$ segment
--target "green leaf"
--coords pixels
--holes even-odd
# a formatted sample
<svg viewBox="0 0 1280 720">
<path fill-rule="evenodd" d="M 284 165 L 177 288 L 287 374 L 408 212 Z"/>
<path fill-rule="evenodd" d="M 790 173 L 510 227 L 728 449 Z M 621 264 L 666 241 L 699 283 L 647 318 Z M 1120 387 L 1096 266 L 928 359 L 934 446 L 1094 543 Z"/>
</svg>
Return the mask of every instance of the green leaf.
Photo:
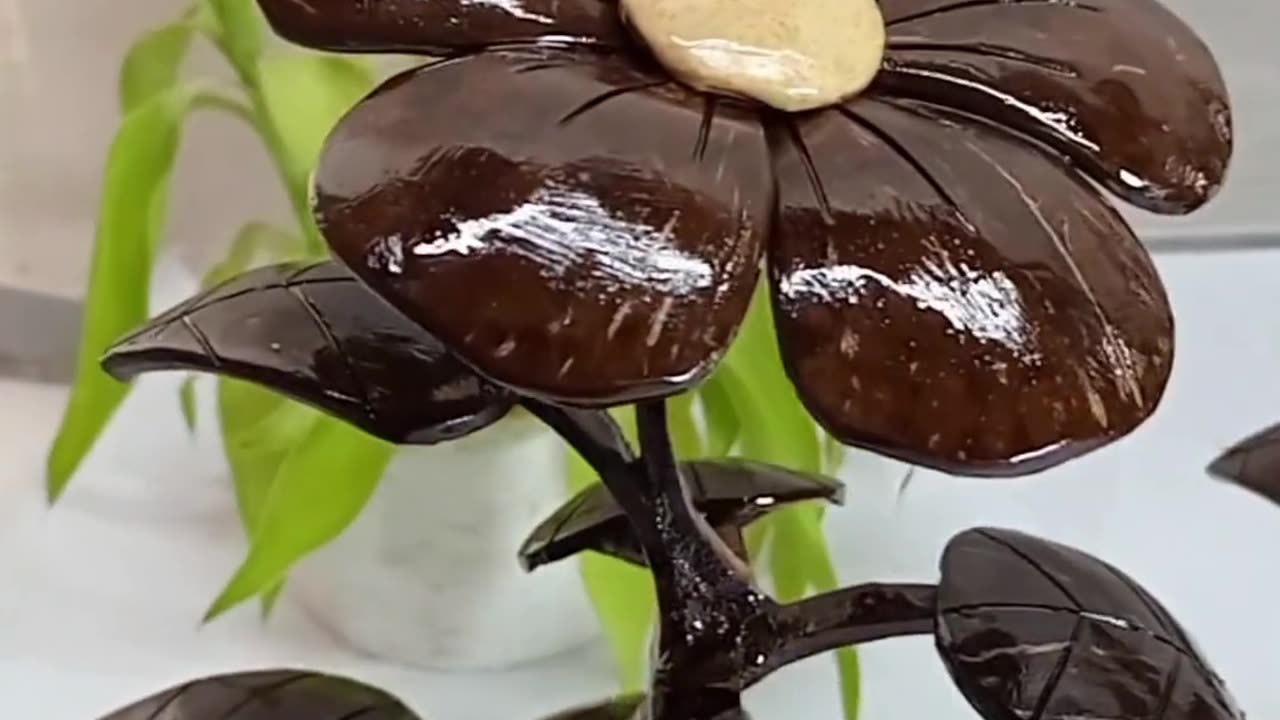
<svg viewBox="0 0 1280 720">
<path fill-rule="evenodd" d="M 849 453 L 849 448 L 830 435 L 824 435 L 824 441 L 826 452 L 825 458 L 828 473 L 835 473 L 844 465 Z"/>
<path fill-rule="evenodd" d="M 742 454 L 756 460 L 769 462 L 807 472 L 822 472 L 822 452 L 816 425 L 796 395 L 784 368 L 775 337 L 770 297 L 765 282 L 760 282 L 747 315 L 734 342 L 717 372 L 707 382 L 724 386 L 715 390 L 731 397 L 741 421 Z"/>
<path fill-rule="evenodd" d="M 191 432 L 195 432 L 197 423 L 196 401 L 194 384 L 196 379 L 194 375 L 186 377 L 179 388 L 179 400 L 181 412 L 187 429 Z"/>
<path fill-rule="evenodd" d="M 623 692 L 642 691 L 646 681 L 647 642 L 657 610 L 656 596 L 649 570 L 589 551 L 580 560 L 582 577 L 604 631 L 616 664 Z M 594 471 L 575 451 L 569 448 L 568 469 L 570 491 L 576 492 L 600 480 Z"/>
<path fill-rule="evenodd" d="M 293 449 L 302 442 L 320 417 L 319 412 L 258 385 L 229 378 L 220 378 L 218 386 L 218 409 L 224 452 L 230 468 L 240 516 L 246 537 L 251 543 L 267 497 L 280 468 Z M 261 595 L 261 609 L 264 617 L 269 616 L 284 585 L 282 580 Z"/>
<path fill-rule="evenodd" d="M 705 453 L 705 443 L 695 417 L 696 394 L 690 392 L 686 392 L 669 399 L 667 404 L 670 434 L 677 457 L 684 459 L 702 458 Z"/>
<path fill-rule="evenodd" d="M 154 29 L 141 36 L 126 53 L 119 75 L 119 100 L 122 110 L 127 114 L 157 95 L 173 88 L 178 82 L 182 67 L 190 49 L 195 28 L 189 22 L 178 22 Z"/>
<path fill-rule="evenodd" d="M 365 433 L 335 418 L 322 416 L 282 464 L 266 496 L 254 531 L 248 556 L 206 614 L 206 623 L 252 597 L 274 590 L 296 562 L 333 539 L 349 526 L 368 502 L 395 450 L 395 446 Z"/>
<path fill-rule="evenodd" d="M 741 422 L 733 401 L 723 384 L 715 383 L 704 383 L 699 390 L 699 396 L 705 419 L 707 431 L 707 456 L 713 458 L 726 457 L 731 453 L 740 436 Z"/>
<path fill-rule="evenodd" d="M 270 490 L 287 458 L 307 437 L 321 416 L 320 412 L 258 385 L 229 378 L 221 378 L 218 385 L 218 409 L 224 452 L 231 470 L 241 519 L 247 536 L 252 542 Z"/>
<path fill-rule="evenodd" d="M 806 530 L 811 535 L 807 555 L 809 573 L 814 589 L 820 592 L 829 592 L 837 589 L 840 584 L 827 544 L 822 536 L 820 526 L 816 523 Z M 836 651 L 835 656 L 840 679 L 842 701 L 845 717 L 849 720 L 857 718 L 860 708 L 860 665 L 857 649 L 853 647 L 845 647 Z"/>
<path fill-rule="evenodd" d="M 374 78 L 370 68 L 359 59 L 338 55 L 303 53 L 287 53 L 266 58 L 259 66 L 259 84 L 267 115 L 282 143 L 289 165 L 308 171 L 316 165 L 326 138 L 343 115 L 374 87 Z"/>
<path fill-rule="evenodd" d="M 860 674 L 860 662 L 858 653 L 855 648 L 845 647 L 836 651 L 836 659 L 841 691 L 842 706 L 846 720 L 854 720 L 860 715 L 860 693 L 861 689 Z"/>
<path fill-rule="evenodd" d="M 112 342 L 147 319 L 152 266 L 167 209 L 168 188 L 186 114 L 201 94 L 190 86 L 175 86 L 152 97 L 125 116 L 112 143 L 107 160 L 78 353 L 76 375 L 62 421 L 47 460 L 46 486 L 50 501 L 56 501 L 126 395 L 129 387 L 109 377 L 98 365 L 99 357 Z"/>
<path fill-rule="evenodd" d="M 301 239 L 267 223 L 252 222 L 243 226 L 238 232 L 223 259 L 208 270 L 202 280 L 202 286 L 208 288 L 219 284 L 254 267 L 260 262 L 279 262 L 299 258 L 306 254 L 306 249 Z"/>
<path fill-rule="evenodd" d="M 220 46 L 224 48 L 232 62 L 238 66 L 249 67 L 255 65 L 262 53 L 267 34 L 265 20 L 262 16 L 256 3 L 252 0 L 207 0 L 207 4 L 212 16 L 216 21 L 216 30 Z"/>
</svg>

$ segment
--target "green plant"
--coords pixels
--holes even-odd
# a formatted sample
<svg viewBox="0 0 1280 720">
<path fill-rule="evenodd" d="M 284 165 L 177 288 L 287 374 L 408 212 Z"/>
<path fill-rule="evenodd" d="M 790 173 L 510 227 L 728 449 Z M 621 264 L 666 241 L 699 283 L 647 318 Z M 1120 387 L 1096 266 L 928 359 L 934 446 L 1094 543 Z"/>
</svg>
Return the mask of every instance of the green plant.
<svg viewBox="0 0 1280 720">
<path fill-rule="evenodd" d="M 107 160 L 75 385 L 48 460 L 48 492 L 51 502 L 60 496 L 129 389 L 99 369 L 100 354 L 123 333 L 147 320 L 152 263 L 163 250 L 170 180 L 186 120 L 195 110 L 227 113 L 247 123 L 262 140 L 289 198 L 296 223 L 288 229 L 250 220 L 231 241 L 222 260 L 209 269 L 202 282 L 207 288 L 258 264 L 326 255 L 309 210 L 309 178 L 325 136 L 343 113 L 376 84 L 376 70 L 361 58 L 303 51 L 271 43 L 256 5 L 248 0 L 200 0 L 175 21 L 142 35 L 125 56 L 120 73 L 121 120 Z M 251 545 L 247 557 L 210 608 L 207 619 L 256 596 L 267 613 L 294 563 L 338 535 L 362 511 L 395 447 L 289 399 L 246 383 L 222 378 L 217 387 L 218 417 L 244 528 Z M 767 295 L 761 294 L 729 355 L 715 375 L 699 389 L 672 402 L 672 429 L 679 454 L 686 458 L 736 455 L 814 472 L 829 472 L 841 462 L 790 390 L 774 341 Z M 753 557 L 772 557 L 765 570 L 783 601 L 837 588 L 838 583 L 821 530 L 822 510 L 816 503 L 784 509 L 755 527 L 749 541 Z M 656 607 L 646 572 L 604 556 L 588 555 L 582 565 L 584 578 L 608 634 L 626 690 L 642 685 L 645 643 Z M 183 62 L 195 42 L 210 42 L 234 71 L 236 82 L 228 87 L 183 74 Z M 856 655 L 849 648 L 838 654 L 847 716 L 857 713 L 858 679 Z M 570 457 L 569 490 L 593 481 L 595 476 L 576 455 Z M 194 423 L 194 398 L 189 380 L 180 393 L 179 404 L 189 424 Z"/>
</svg>

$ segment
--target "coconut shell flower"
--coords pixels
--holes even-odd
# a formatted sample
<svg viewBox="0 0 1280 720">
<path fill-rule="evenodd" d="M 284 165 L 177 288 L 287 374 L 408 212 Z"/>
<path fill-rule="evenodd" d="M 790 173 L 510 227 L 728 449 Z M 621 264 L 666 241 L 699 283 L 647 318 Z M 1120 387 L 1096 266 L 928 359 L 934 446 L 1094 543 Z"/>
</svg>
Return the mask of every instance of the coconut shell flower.
<svg viewBox="0 0 1280 720">
<path fill-rule="evenodd" d="M 1223 181 L 1232 145 L 1227 93 L 1213 57 L 1187 26 L 1153 0 L 768 0 L 260 0 L 277 33 L 304 46 L 358 52 L 412 52 L 445 57 L 387 81 L 348 114 L 330 137 L 314 181 L 315 215 L 336 256 L 380 294 L 491 381 L 557 404 L 597 407 L 671 395 L 707 377 L 730 344 L 765 266 L 781 352 L 796 391 L 817 422 L 844 443 L 959 474 L 1012 475 L 1037 471 L 1114 441 L 1156 409 L 1169 376 L 1174 351 L 1172 314 L 1152 261 L 1106 195 L 1156 213 L 1187 213 L 1208 202 Z"/>
</svg>

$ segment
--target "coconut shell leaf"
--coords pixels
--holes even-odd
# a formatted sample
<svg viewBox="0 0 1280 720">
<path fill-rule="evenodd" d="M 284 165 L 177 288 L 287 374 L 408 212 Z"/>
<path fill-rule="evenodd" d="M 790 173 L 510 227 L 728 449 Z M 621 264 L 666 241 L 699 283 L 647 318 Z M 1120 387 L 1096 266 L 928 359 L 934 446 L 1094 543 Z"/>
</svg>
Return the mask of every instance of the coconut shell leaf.
<svg viewBox="0 0 1280 720">
<path fill-rule="evenodd" d="M 789 376 L 813 417 L 841 442 L 954 475 L 1017 476 L 1041 471 L 1109 444 L 1131 432 L 1159 406 L 1173 364 L 1173 321 L 1166 294 L 1150 257 L 1124 220 L 1095 189 L 1065 168 L 1061 160 L 974 119 L 918 103 L 892 102 L 866 97 L 838 109 L 797 119 L 794 138 L 775 147 L 781 215 L 769 250 L 779 343 Z"/>
<path fill-rule="evenodd" d="M 728 530 L 732 534 L 763 515 L 788 504 L 809 500 L 824 500 L 838 504 L 843 503 L 844 487 L 837 481 L 826 477 L 797 472 L 772 465 L 736 460 L 692 461 L 683 464 L 694 504 L 706 517 L 709 524 L 719 531 Z M 646 564 L 643 554 L 621 509 L 604 485 L 596 484 L 580 492 L 535 529 L 520 550 L 521 563 L 530 570 L 589 549 L 640 565 Z"/>
<path fill-rule="evenodd" d="M 446 351 L 443 344 L 392 308 L 334 262 L 276 264 L 245 272 L 168 310 L 109 348 L 101 364 L 113 376 L 126 381 L 143 372 L 180 369 L 203 371 L 254 382 L 314 406 L 392 443 L 431 444 L 460 437 L 492 424 L 510 411 L 515 397 L 484 380 Z"/>
<path fill-rule="evenodd" d="M 1157 718 L 1161 720 L 1240 720 L 1245 717 L 1189 636 L 1164 607 L 1131 578 L 1109 564 L 1080 551 L 1011 530 L 980 528 L 958 534 L 945 549 L 938 595 L 937 647 L 958 687 L 976 710 L 989 720 L 1093 718 Z"/>
<path fill-rule="evenodd" d="M 418 0 L 406 2 L 387 2 L 363 0 L 259 0 L 259 5 L 278 35 L 305 47 L 344 52 L 395 52 L 443 54 L 503 43 L 550 41 L 618 45 L 625 39 L 614 5 L 606 0 L 520 0 L 516 2 L 478 2 L 474 0 Z"/>
<path fill-rule="evenodd" d="M 298 670 L 267 670 L 211 676 L 173 687 L 105 716 L 100 720 L 319 720 L 323 719 L 378 720 L 421 720 L 419 716 L 393 696 L 384 691 L 351 679 Z"/>
<path fill-rule="evenodd" d="M 1215 195 L 1225 176 L 1232 151 L 1233 135 L 1228 92 L 1215 58 L 1191 27 L 1159 0 L 1021 1 L 894 0 L 883 2 L 889 33 L 885 70 L 878 79 L 883 94 L 916 98 L 971 114 L 1038 141 L 1069 158 L 1075 166 L 1124 200 L 1154 212 L 1182 214 L 1199 208 Z"/>
<path fill-rule="evenodd" d="M 1230 448 L 1210 464 L 1207 471 L 1217 478 L 1240 485 L 1280 505 L 1280 423 L 1248 437 Z"/>
<path fill-rule="evenodd" d="M 686 88 L 628 56 L 575 49 L 525 46 L 467 55 L 397 75 L 352 109 L 330 136 L 315 175 L 315 209 L 319 228 L 336 256 L 387 299 L 446 343 L 453 352 L 487 376 L 526 395 L 561 404 L 607 407 L 678 394 L 708 375 L 731 341 L 752 297 L 770 216 L 772 186 L 765 134 L 755 113 L 737 103 L 721 103 Z"/>
</svg>

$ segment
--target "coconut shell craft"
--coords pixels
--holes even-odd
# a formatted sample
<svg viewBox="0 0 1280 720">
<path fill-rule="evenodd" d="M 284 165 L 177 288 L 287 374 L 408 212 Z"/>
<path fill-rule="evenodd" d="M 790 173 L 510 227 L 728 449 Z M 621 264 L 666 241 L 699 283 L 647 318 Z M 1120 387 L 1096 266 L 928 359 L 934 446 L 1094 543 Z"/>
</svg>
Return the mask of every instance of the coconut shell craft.
<svg viewBox="0 0 1280 720">
<path fill-rule="evenodd" d="M 314 216 L 336 259 L 253 269 L 177 306 L 116 343 L 102 365 L 122 380 L 151 370 L 186 369 L 237 377 L 277 390 L 396 444 L 433 444 L 482 431 L 518 405 L 553 429 L 591 465 L 602 482 L 578 494 L 533 531 L 518 555 L 528 570 L 593 550 L 648 568 L 659 600 L 653 667 L 646 693 L 571 708 L 549 720 L 727 720 L 746 718 L 741 693 L 783 666 L 832 649 L 909 635 L 930 635 L 959 692 L 987 720 L 1238 720 L 1245 716 L 1188 632 L 1133 578 L 1088 553 L 1010 529 L 977 528 L 957 534 L 944 550 L 936 583 L 867 583 L 784 604 L 758 589 L 744 560 L 743 527 L 789 502 L 844 500 L 839 481 L 732 458 L 675 459 L 664 399 L 701 383 L 724 357 L 759 282 L 768 282 L 779 347 L 797 397 L 835 440 L 954 475 L 1012 476 L 1036 473 L 1121 439 L 1159 406 L 1174 356 L 1173 316 L 1152 260 L 1112 204 L 1116 199 L 1156 213 L 1187 214 L 1209 201 L 1223 182 L 1233 147 L 1228 97 L 1212 55 L 1185 24 L 1153 0 L 955 2 L 948 0 L 711 1 L 674 10 L 673 0 L 412 0 L 259 0 L 275 31 L 293 43 L 330 51 L 430 54 L 441 58 L 389 79 L 349 111 L 330 135 L 314 178 Z M 204 678 L 160 693 L 103 720 L 413 720 L 419 716 L 394 697 L 351 679 L 281 669 Z M 1277 498 L 1275 437 L 1259 436 L 1215 462 L 1214 472 Z M 628 442 L 607 409 L 635 405 L 638 448 Z"/>
</svg>

